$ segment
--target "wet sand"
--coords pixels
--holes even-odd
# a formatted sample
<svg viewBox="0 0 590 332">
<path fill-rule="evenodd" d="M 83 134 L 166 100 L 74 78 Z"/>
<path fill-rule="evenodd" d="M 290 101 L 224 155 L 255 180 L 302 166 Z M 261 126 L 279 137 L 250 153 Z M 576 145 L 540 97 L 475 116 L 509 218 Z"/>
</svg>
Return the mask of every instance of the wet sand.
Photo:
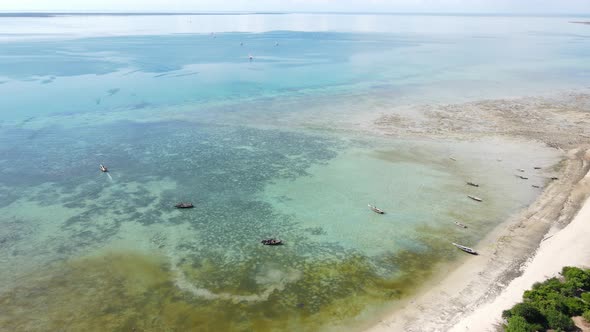
<svg viewBox="0 0 590 332">
<path fill-rule="evenodd" d="M 590 265 L 590 244 L 587 240 L 590 225 L 586 224 L 590 203 L 586 201 L 590 193 L 588 172 L 590 168 L 590 95 L 583 93 L 569 93 L 546 98 L 525 98 L 506 100 L 493 100 L 453 105 L 422 105 L 411 110 L 400 108 L 379 116 L 373 123 L 374 128 L 382 134 L 392 136 L 405 135 L 432 138 L 446 138 L 475 140 L 487 137 L 500 137 L 537 142 L 564 151 L 564 159 L 559 169 L 545 170 L 547 185 L 534 203 L 499 226 L 474 248 L 481 254 L 476 257 L 467 257 L 455 267 L 442 271 L 415 296 L 407 299 L 404 305 L 397 308 L 369 330 L 374 331 L 477 331 L 494 330 L 501 322 L 501 312 L 520 299 L 523 290 L 539 280 L 553 275 L 566 265 Z M 565 249 L 569 254 L 558 254 Z"/>
</svg>

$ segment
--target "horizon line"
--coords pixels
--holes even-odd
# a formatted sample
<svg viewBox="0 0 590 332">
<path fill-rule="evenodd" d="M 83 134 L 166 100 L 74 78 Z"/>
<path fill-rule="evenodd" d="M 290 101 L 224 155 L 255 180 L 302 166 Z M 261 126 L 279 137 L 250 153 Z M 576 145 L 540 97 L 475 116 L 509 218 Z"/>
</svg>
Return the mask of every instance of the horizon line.
<svg viewBox="0 0 590 332">
<path fill-rule="evenodd" d="M 570 13 L 566 12 L 560 13 L 530 12 L 463 12 L 459 11 L 439 12 L 417 11 L 393 11 L 389 12 L 355 11 L 173 11 L 169 12 L 163 11 L 125 11 L 91 10 L 86 11 L 48 10 L 7 11 L 0 10 L 0 16 L 37 16 L 41 17 L 76 15 L 82 16 L 86 15 L 139 16 L 170 16 L 193 15 L 276 15 L 299 14 L 349 15 L 412 15 L 435 16 L 469 15 L 476 16 L 533 16 L 556 17 L 572 16 L 581 17 L 590 17 L 590 13 Z"/>
</svg>

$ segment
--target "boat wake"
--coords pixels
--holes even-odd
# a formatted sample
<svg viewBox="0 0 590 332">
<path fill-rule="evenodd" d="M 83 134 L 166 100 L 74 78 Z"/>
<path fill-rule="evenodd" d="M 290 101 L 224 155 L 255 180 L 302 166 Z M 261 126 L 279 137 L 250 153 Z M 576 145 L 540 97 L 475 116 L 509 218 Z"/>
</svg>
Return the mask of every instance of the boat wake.
<svg viewBox="0 0 590 332">
<path fill-rule="evenodd" d="M 113 179 L 109 173 L 106 173 L 106 174 L 110 180 L 111 181 L 113 181 Z"/>
</svg>

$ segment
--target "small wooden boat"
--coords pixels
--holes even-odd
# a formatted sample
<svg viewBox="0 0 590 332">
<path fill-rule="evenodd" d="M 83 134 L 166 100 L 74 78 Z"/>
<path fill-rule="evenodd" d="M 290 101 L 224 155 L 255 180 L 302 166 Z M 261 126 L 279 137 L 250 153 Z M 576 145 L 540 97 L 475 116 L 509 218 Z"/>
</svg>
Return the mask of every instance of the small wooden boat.
<svg viewBox="0 0 590 332">
<path fill-rule="evenodd" d="M 455 161 L 457 160 L 453 157 L 449 157 L 450 160 Z"/>
<path fill-rule="evenodd" d="M 376 213 L 380 214 L 384 214 L 386 213 L 382 210 L 378 208 L 377 207 L 370 204 L 368 204 L 368 207 L 373 211 Z"/>
<path fill-rule="evenodd" d="M 175 205 L 176 208 L 184 209 L 188 208 L 192 208 L 195 206 L 192 203 L 188 202 L 180 202 Z"/>
<path fill-rule="evenodd" d="M 467 228 L 467 226 L 457 221 L 455 221 L 454 224 L 459 227 L 463 228 Z"/>
<path fill-rule="evenodd" d="M 103 172 L 108 172 L 108 171 L 107 167 L 101 164 L 99 166 L 100 171 Z"/>
<path fill-rule="evenodd" d="M 266 239 L 261 241 L 262 244 L 265 245 L 282 245 L 282 240 L 278 239 L 270 238 L 272 239 Z"/>
<path fill-rule="evenodd" d="M 521 179 L 526 180 L 529 178 L 521 175 L 515 175 Z"/>
<path fill-rule="evenodd" d="M 466 182 L 466 184 L 474 187 L 479 187 L 479 184 L 472 182 Z"/>
<path fill-rule="evenodd" d="M 540 188 L 540 186 L 536 185 L 532 185 L 533 188 Z"/>
<path fill-rule="evenodd" d="M 549 179 L 553 180 L 557 180 L 560 178 L 556 177 L 552 177 Z"/>
<path fill-rule="evenodd" d="M 465 252 L 469 253 L 473 255 L 478 255 L 478 254 L 474 249 L 455 243 L 451 243 L 455 246 Z"/>
<path fill-rule="evenodd" d="M 467 195 L 467 197 L 471 199 L 476 201 L 480 202 L 484 201 L 480 198 L 472 195 Z"/>
<path fill-rule="evenodd" d="M 525 170 L 523 169 L 516 169 L 520 172 L 525 172 Z"/>
<path fill-rule="evenodd" d="M 540 168 L 542 167 L 537 167 L 539 166 L 533 168 L 536 170 L 542 169 Z"/>
</svg>

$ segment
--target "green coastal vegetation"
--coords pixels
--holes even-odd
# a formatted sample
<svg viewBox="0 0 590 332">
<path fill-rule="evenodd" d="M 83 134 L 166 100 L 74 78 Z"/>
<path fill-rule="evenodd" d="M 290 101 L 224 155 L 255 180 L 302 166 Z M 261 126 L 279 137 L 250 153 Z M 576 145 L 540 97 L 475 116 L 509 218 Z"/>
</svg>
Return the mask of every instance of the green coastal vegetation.
<svg viewBox="0 0 590 332">
<path fill-rule="evenodd" d="M 551 278 L 541 283 L 535 283 L 531 290 L 524 291 L 523 302 L 517 304 L 510 309 L 503 312 L 502 316 L 506 321 L 505 332 L 527 332 L 552 330 L 559 331 L 573 331 L 576 327 L 571 317 L 582 316 L 585 321 L 590 323 L 590 269 L 582 269 L 575 267 L 563 267 L 560 277 Z"/>
</svg>

